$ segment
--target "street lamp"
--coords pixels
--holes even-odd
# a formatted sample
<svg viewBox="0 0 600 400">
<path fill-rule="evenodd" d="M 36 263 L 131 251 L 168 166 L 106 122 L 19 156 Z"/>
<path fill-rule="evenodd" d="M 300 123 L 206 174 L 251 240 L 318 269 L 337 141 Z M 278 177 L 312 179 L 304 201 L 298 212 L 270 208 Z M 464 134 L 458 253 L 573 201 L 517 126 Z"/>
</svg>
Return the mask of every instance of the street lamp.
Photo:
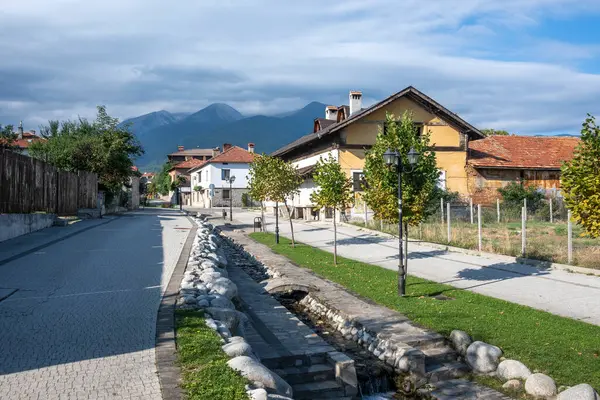
<svg viewBox="0 0 600 400">
<path fill-rule="evenodd" d="M 230 193 L 229 191 L 230 199 L 230 221 L 232 221 L 232 206 L 233 196 L 232 189 L 232 185 L 235 180 L 235 176 L 230 176 L 230 177 L 225 179 L 226 182 L 229 183 L 230 187 Z"/>
<path fill-rule="evenodd" d="M 402 174 L 405 172 L 412 172 L 419 159 L 419 153 L 413 148 L 411 148 L 407 155 L 409 170 L 406 170 L 403 164 L 402 158 L 398 151 L 387 149 L 383 156 L 385 164 L 390 168 L 395 167 L 398 175 L 398 202 L 399 224 L 399 253 L 398 276 L 398 293 L 401 297 L 405 295 L 405 291 L 407 267 L 404 263 L 403 246 L 402 242 L 403 236 L 402 213 Z"/>
</svg>

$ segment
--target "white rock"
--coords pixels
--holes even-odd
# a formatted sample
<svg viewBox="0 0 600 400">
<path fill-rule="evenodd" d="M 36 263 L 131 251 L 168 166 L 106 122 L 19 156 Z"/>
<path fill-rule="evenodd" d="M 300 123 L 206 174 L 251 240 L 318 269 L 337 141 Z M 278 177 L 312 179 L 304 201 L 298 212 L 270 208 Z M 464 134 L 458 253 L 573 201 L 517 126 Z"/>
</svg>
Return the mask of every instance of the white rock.
<svg viewBox="0 0 600 400">
<path fill-rule="evenodd" d="M 218 327 L 215 321 L 211 318 L 206 318 L 205 321 L 206 325 L 210 328 L 216 331 L 218 328 Z"/>
<path fill-rule="evenodd" d="M 230 280 L 226 278 L 219 278 L 213 282 L 210 289 L 212 294 L 213 293 L 219 294 L 228 298 L 232 299 L 237 296 L 237 286 Z"/>
<path fill-rule="evenodd" d="M 204 283 L 207 288 L 211 286 L 209 285 L 218 279 L 223 278 L 224 278 L 220 273 L 215 271 L 216 272 L 204 272 L 199 276 L 200 280 Z"/>
<path fill-rule="evenodd" d="M 513 379 L 509 380 L 501 386 L 505 389 L 508 389 L 517 391 L 521 390 L 523 385 L 521 381 L 517 379 Z"/>
<path fill-rule="evenodd" d="M 207 261 L 203 261 L 201 265 L 200 265 L 203 270 L 210 268 L 212 268 L 216 270 L 218 267 L 217 263 L 211 260 L 205 260 Z"/>
<path fill-rule="evenodd" d="M 227 297 L 219 295 L 216 295 L 215 298 L 210 301 L 210 307 L 223 308 L 234 310 L 235 306 Z"/>
<path fill-rule="evenodd" d="M 568 389 L 562 392 L 557 396 L 557 400 L 600 400 L 600 396 L 594 389 L 594 388 L 587 384 L 579 384 Z"/>
<path fill-rule="evenodd" d="M 514 360 L 504 360 L 499 364 L 496 372 L 498 377 L 503 380 L 506 381 L 514 379 L 518 379 L 525 380 L 531 375 L 531 371 L 522 363 L 518 361 Z"/>
<path fill-rule="evenodd" d="M 529 394 L 535 397 L 539 397 L 544 398 L 552 397 L 556 395 L 556 386 L 554 381 L 549 376 L 539 373 L 535 373 L 528 377 L 525 383 L 525 391 Z"/>
<path fill-rule="evenodd" d="M 475 373 L 487 373 L 494 372 L 497 368 L 499 360 L 502 355 L 502 351 L 497 347 L 480 341 L 476 341 L 469 346 L 466 353 L 466 359 L 467 363 Z"/>
<path fill-rule="evenodd" d="M 199 300 L 197 300 L 197 306 L 202 308 L 206 308 L 210 306 L 209 302 L 205 299 L 203 298 Z"/>
<path fill-rule="evenodd" d="M 181 289 L 186 289 L 191 290 L 195 289 L 194 284 L 193 282 L 182 282 L 180 288 Z"/>
<path fill-rule="evenodd" d="M 258 389 L 250 390 L 247 392 L 251 399 L 252 400 L 268 400 L 267 393 L 265 389 L 260 388 Z"/>
<path fill-rule="evenodd" d="M 228 366 L 238 372 L 252 382 L 259 382 L 263 384 L 265 388 L 271 389 L 277 393 L 291 397 L 293 394 L 291 386 L 278 375 L 271 371 L 251 357 L 245 356 L 240 356 L 232 359 L 227 362 Z"/>
<path fill-rule="evenodd" d="M 226 327 L 233 333 L 237 336 L 244 336 L 244 327 L 247 321 L 246 315 L 238 311 L 222 308 L 209 307 L 204 311 L 207 313 L 213 318 L 218 321 Z"/>
<path fill-rule="evenodd" d="M 466 332 L 459 330 L 453 330 L 450 335 L 450 340 L 454 348 L 460 355 L 464 356 L 469 346 L 472 342 L 471 338 Z"/>
<path fill-rule="evenodd" d="M 237 341 L 233 342 L 229 341 L 231 342 L 222 346 L 223 351 L 230 357 L 247 356 L 259 360 L 254 353 L 252 348 L 247 342 L 243 341 Z"/>
</svg>

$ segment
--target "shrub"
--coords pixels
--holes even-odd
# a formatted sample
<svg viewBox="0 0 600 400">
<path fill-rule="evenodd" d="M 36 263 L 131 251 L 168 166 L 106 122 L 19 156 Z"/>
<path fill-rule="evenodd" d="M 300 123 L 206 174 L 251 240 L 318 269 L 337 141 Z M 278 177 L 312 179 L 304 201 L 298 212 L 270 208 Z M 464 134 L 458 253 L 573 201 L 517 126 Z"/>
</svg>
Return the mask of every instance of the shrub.
<svg viewBox="0 0 600 400">
<path fill-rule="evenodd" d="M 536 188 L 525 186 L 515 182 L 512 182 L 503 188 L 499 188 L 498 191 L 502 197 L 503 205 L 507 208 L 515 210 L 519 210 L 523 205 L 524 198 L 527 200 L 527 210 L 531 212 L 537 211 L 543 204 L 544 194 L 536 189 Z"/>
</svg>

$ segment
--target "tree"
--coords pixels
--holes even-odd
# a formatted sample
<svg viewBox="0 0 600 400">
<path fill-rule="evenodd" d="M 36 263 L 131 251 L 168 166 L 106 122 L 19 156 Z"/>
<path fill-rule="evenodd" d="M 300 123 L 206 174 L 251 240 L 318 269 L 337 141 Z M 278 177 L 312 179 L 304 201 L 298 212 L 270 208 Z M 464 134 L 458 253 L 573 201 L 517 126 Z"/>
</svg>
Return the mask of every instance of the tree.
<svg viewBox="0 0 600 400">
<path fill-rule="evenodd" d="M 498 130 L 487 128 L 489 129 L 483 129 L 479 130 L 487 137 L 492 136 L 508 136 L 511 134 L 507 131 L 503 130 Z"/>
<path fill-rule="evenodd" d="M 533 212 L 537 211 L 543 204 L 544 194 L 536 189 L 535 187 L 525 186 L 523 184 L 515 182 L 511 182 L 502 188 L 498 188 L 498 192 L 501 194 L 504 205 L 509 209 L 515 211 L 520 210 L 524 204 L 524 200 L 526 200 L 528 211 Z"/>
<path fill-rule="evenodd" d="M 411 113 L 405 112 L 400 120 L 396 120 L 393 114 L 386 113 L 386 126 L 385 135 L 381 129 L 374 145 L 366 154 L 364 171 L 366 184 L 364 197 L 366 202 L 374 212 L 376 218 L 394 223 L 404 223 L 404 238 L 398 238 L 404 241 L 404 256 L 408 257 L 408 226 L 417 225 L 434 212 L 436 208 L 430 207 L 431 199 L 435 196 L 439 172 L 436 165 L 436 157 L 430 145 L 430 131 L 425 131 L 420 136 L 415 127 Z M 402 221 L 399 221 L 398 198 L 398 170 L 389 168 L 384 162 L 383 155 L 387 149 L 396 150 L 400 155 L 400 163 L 405 167 L 402 176 Z M 407 154 L 412 147 L 420 154 L 415 166 L 409 167 Z M 405 271 L 398 271 L 399 275 L 403 275 Z M 399 264 L 407 265 L 406 261 Z"/>
<path fill-rule="evenodd" d="M 261 205 L 261 216 L 263 223 L 262 230 L 266 231 L 265 227 L 264 208 L 264 202 L 269 199 L 269 194 L 270 180 L 272 177 L 270 171 L 270 166 L 273 162 L 269 156 L 263 154 L 261 155 L 256 155 L 253 161 L 250 165 L 248 179 L 249 194 L 254 199 L 260 201 Z"/>
<path fill-rule="evenodd" d="M 15 143 L 18 137 L 16 133 L 13 132 L 13 125 L 7 125 L 3 127 L 0 124 L 0 150 L 5 149 L 14 151 L 18 151 L 19 147 Z"/>
<path fill-rule="evenodd" d="M 124 184 L 128 182 L 133 173 L 133 160 L 144 152 L 137 138 L 124 127 L 119 127 L 119 120 L 109 116 L 104 106 L 97 106 L 98 111 L 96 119 L 91 122 L 82 118 L 75 121 L 64 121 L 59 124 L 55 121 L 50 121 L 49 126 L 42 129 L 43 135 L 47 137 L 46 141 L 35 142 L 28 148 L 32 157 L 44 160 L 64 170 L 71 171 L 83 170 L 98 173 L 99 183 L 113 193 L 118 192 Z"/>
<path fill-rule="evenodd" d="M 567 208 L 571 210 L 574 221 L 582 226 L 589 235 L 594 238 L 600 237 L 600 127 L 596 124 L 595 117 L 589 114 L 582 125 L 581 136 L 581 142 L 576 149 L 574 156 L 570 161 L 563 164 L 561 178 L 561 188 Z"/>
<path fill-rule="evenodd" d="M 352 181 L 345 175 L 336 159 L 330 154 L 328 159 L 324 160 L 322 158 L 317 162 L 313 178 L 314 182 L 320 188 L 311 194 L 311 201 L 321 208 L 329 207 L 333 209 L 334 241 L 334 264 L 337 265 L 337 244 L 336 209 L 344 209 L 353 202 Z"/>
<path fill-rule="evenodd" d="M 168 195 L 171 189 L 171 177 L 169 173 L 172 167 L 172 163 L 166 162 L 161 168 L 160 172 L 154 177 L 153 181 L 154 187 L 155 185 L 156 192 L 164 196 Z"/>
<path fill-rule="evenodd" d="M 269 200 L 284 204 L 288 213 L 292 239 L 292 246 L 295 247 L 295 239 L 293 227 L 293 222 L 290 207 L 288 200 L 293 198 L 293 196 L 299 193 L 299 188 L 302 182 L 302 178 L 300 176 L 296 167 L 290 163 L 288 163 L 279 158 L 271 157 L 271 161 L 269 165 L 271 169 L 270 171 L 271 177 L 268 181 L 269 186 L 268 190 Z"/>
</svg>

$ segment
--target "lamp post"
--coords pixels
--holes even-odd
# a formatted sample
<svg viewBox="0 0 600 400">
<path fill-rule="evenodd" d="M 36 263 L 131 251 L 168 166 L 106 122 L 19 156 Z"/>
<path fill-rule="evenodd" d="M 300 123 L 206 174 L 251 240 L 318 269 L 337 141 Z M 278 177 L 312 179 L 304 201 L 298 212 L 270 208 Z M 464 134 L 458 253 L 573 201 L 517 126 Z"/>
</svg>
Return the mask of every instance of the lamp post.
<svg viewBox="0 0 600 400">
<path fill-rule="evenodd" d="M 235 180 L 235 176 L 230 176 L 230 177 L 225 179 L 226 182 L 229 183 L 230 187 L 230 221 L 232 221 L 232 206 L 233 196 L 232 189 L 232 185 Z"/>
<path fill-rule="evenodd" d="M 407 267 L 404 262 L 403 248 L 403 244 L 402 203 L 402 174 L 405 172 L 412 172 L 419 158 L 419 153 L 412 148 L 411 148 L 407 155 L 410 169 L 405 171 L 405 167 L 403 164 L 401 155 L 396 150 L 387 149 L 383 156 L 385 164 L 389 167 L 395 167 L 398 175 L 398 204 L 399 226 L 399 253 L 398 276 L 398 294 L 403 297 L 405 294 Z"/>
</svg>

